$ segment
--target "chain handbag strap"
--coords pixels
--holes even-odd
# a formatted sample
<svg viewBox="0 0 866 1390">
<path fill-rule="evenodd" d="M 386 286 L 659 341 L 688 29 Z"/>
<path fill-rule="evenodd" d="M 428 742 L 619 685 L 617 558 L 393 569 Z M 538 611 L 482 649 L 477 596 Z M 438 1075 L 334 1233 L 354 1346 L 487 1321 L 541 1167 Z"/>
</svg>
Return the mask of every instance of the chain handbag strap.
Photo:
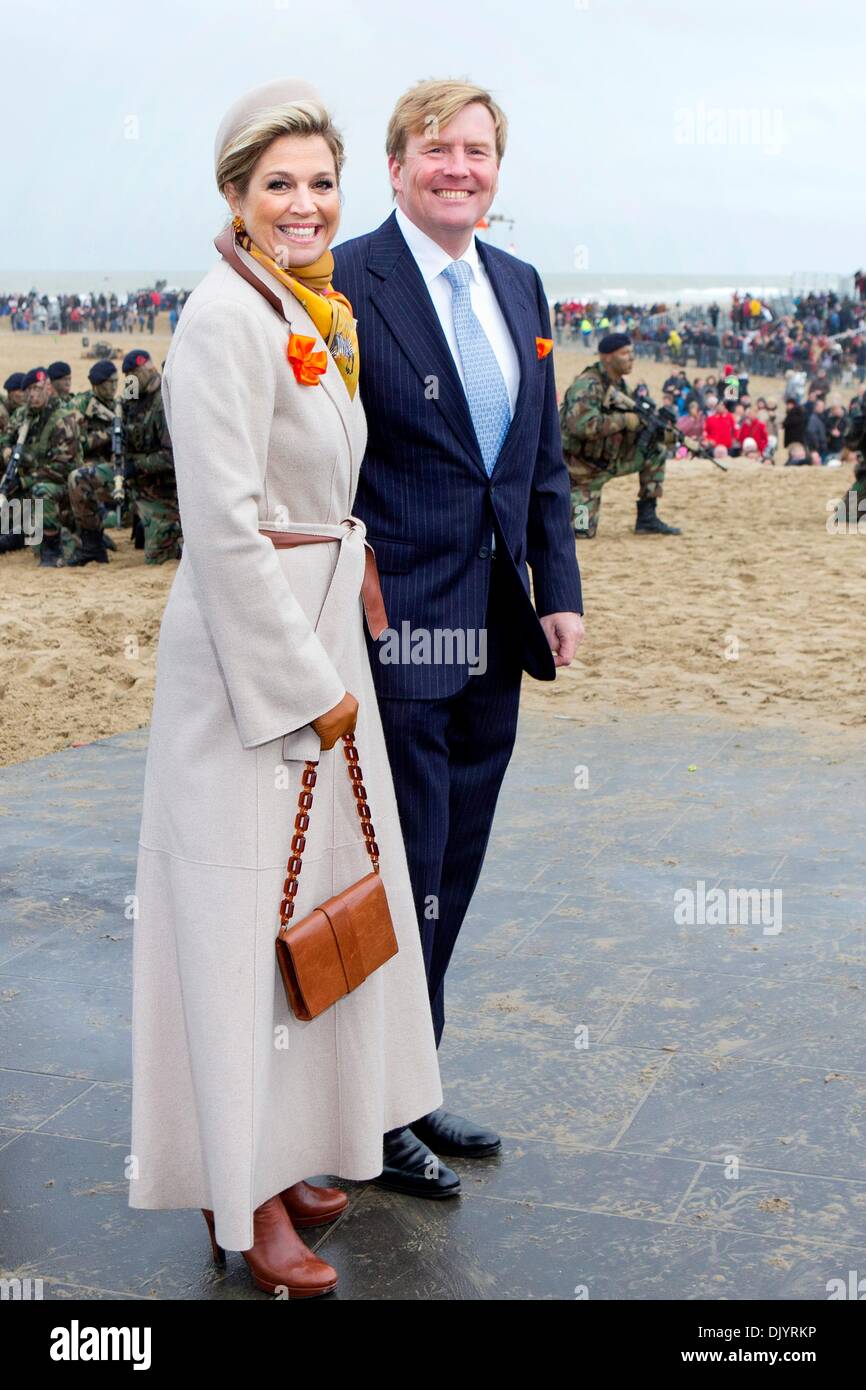
<svg viewBox="0 0 866 1390">
<path fill-rule="evenodd" d="M 306 760 L 301 780 L 302 785 L 298 800 L 298 805 L 280 908 L 280 927 L 286 927 L 292 918 L 308 828 L 313 800 L 313 792 L 317 779 L 317 762 Z M 353 733 L 342 735 L 343 751 L 366 847 L 374 872 L 379 873 L 379 853 Z"/>
</svg>

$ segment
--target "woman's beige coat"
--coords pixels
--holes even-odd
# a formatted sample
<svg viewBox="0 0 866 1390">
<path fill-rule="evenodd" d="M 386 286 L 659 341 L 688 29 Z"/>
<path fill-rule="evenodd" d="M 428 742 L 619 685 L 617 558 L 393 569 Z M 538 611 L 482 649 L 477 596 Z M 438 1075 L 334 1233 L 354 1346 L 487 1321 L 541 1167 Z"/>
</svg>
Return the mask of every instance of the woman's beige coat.
<svg viewBox="0 0 866 1390">
<path fill-rule="evenodd" d="M 439 1106 L 442 1096 L 415 911 L 362 624 L 363 524 L 349 519 L 367 435 L 359 393 L 352 402 L 332 357 L 318 386 L 299 385 L 285 355 L 289 331 L 321 339 L 300 304 L 242 251 L 246 263 L 282 298 L 285 320 L 225 262 L 218 263 L 189 297 L 166 361 L 163 389 L 175 460 L 185 546 L 161 626 L 138 858 L 134 938 L 132 1159 L 129 1204 L 139 1208 L 212 1207 L 219 1243 L 236 1250 L 253 1244 L 252 1212 L 259 1204 L 296 1181 L 322 1173 L 369 1180 L 382 1170 L 382 1134 Z M 314 1021 L 300 1022 L 288 1009 L 275 962 L 274 940 L 304 756 L 319 757 L 319 741 L 308 724 L 340 700 L 347 688 L 359 699 L 357 742 L 400 952 L 351 994 Z M 370 871 L 340 742 L 321 758 L 294 920 Z M 342 542 L 277 549 L 257 532 L 260 526 L 335 534 Z"/>
</svg>

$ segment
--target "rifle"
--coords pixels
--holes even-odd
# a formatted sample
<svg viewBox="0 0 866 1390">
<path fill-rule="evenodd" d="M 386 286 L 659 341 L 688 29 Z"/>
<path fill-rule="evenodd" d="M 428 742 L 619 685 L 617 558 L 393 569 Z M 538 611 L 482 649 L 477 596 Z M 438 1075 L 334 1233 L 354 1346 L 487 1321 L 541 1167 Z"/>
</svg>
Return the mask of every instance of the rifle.
<svg viewBox="0 0 866 1390">
<path fill-rule="evenodd" d="M 124 474 L 125 456 L 125 445 L 123 425 L 122 402 L 116 401 L 114 407 L 114 413 L 111 434 L 112 457 L 114 473 L 113 491 L 112 495 L 115 506 L 116 529 L 121 529 L 123 511 L 126 504 L 126 491 Z"/>
<path fill-rule="evenodd" d="M 10 457 L 0 488 L 0 505 L 5 505 L 17 486 L 20 468 L 27 437 L 29 431 L 30 421 L 26 419 L 19 429 L 18 436 Z"/>
<path fill-rule="evenodd" d="M 633 399 L 617 388 L 610 394 L 610 402 L 615 408 L 636 413 L 643 422 L 643 428 L 637 440 L 637 447 L 647 454 L 669 430 L 693 456 L 708 459 L 723 471 L 728 471 L 726 464 L 715 457 L 709 446 L 701 445 L 683 433 L 677 426 L 675 416 L 668 406 L 657 407 L 647 398 Z"/>
</svg>

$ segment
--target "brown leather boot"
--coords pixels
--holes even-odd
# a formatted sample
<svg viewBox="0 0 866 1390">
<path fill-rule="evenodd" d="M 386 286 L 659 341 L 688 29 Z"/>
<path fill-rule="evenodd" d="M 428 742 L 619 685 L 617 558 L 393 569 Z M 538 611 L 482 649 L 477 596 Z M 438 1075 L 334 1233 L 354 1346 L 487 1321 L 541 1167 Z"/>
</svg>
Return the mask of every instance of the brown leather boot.
<svg viewBox="0 0 866 1390">
<path fill-rule="evenodd" d="M 279 1193 L 293 1224 L 296 1228 L 306 1228 L 334 1221 L 348 1206 L 348 1196 L 338 1188 L 319 1187 L 302 1180 Z"/>
<path fill-rule="evenodd" d="M 262 1291 L 272 1294 L 285 1289 L 290 1299 L 315 1297 L 331 1292 L 337 1285 L 337 1273 L 331 1266 L 312 1253 L 296 1233 L 283 1201 L 278 1195 L 269 1199 L 253 1212 L 253 1247 L 241 1252 L 249 1267 L 255 1284 Z M 213 1211 L 202 1209 L 209 1230 L 215 1263 L 225 1264 L 225 1250 L 216 1243 Z"/>
</svg>

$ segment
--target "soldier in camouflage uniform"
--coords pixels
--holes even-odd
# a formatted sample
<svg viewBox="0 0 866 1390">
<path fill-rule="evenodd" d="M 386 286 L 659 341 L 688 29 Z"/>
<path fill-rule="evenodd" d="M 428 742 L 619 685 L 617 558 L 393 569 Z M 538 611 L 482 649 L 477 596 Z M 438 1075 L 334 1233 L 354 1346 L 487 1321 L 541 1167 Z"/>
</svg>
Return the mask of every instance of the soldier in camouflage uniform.
<svg viewBox="0 0 866 1390">
<path fill-rule="evenodd" d="M 0 427 L 0 479 L 4 474 L 13 450 L 18 441 L 21 428 L 28 416 L 24 385 L 25 373 L 14 373 L 5 381 L 6 397 L 6 420 Z M 26 544 L 22 527 L 15 524 L 10 511 L 6 530 L 0 533 L 0 556 L 21 548 Z M 26 463 L 22 459 L 16 482 L 8 488 L 7 502 L 18 502 L 23 505 L 29 497 L 29 479 L 26 469 Z"/>
<path fill-rule="evenodd" d="M 74 524 L 68 497 L 67 481 L 69 473 L 81 463 L 81 448 L 76 415 L 53 393 L 46 369 L 34 368 L 24 377 L 27 396 L 26 418 L 29 424 L 24 460 L 31 498 L 42 506 L 42 542 L 34 548 L 42 567 L 60 567 L 76 553 L 77 542 L 72 529 Z"/>
<path fill-rule="evenodd" d="M 72 566 L 80 566 L 91 562 L 108 563 L 107 548 L 116 549 L 104 532 L 104 509 L 114 507 L 115 468 L 113 461 L 112 440 L 117 382 L 117 369 L 111 361 L 101 360 L 93 364 L 88 374 L 92 389 L 78 395 L 76 399 L 84 459 L 84 465 L 70 473 L 68 481 L 69 500 L 81 540 L 80 550 L 68 563 Z"/>
<path fill-rule="evenodd" d="M 62 402 L 72 407 L 76 406 L 76 397 L 72 390 L 72 378 L 70 364 L 59 360 L 50 364 L 47 369 L 48 375 L 54 395 Z"/>
<path fill-rule="evenodd" d="M 635 532 L 653 534 L 680 534 L 679 529 L 666 524 L 656 514 L 657 499 L 662 495 L 668 445 L 662 439 L 645 454 L 638 445 L 644 422 L 636 412 L 624 409 L 622 401 L 615 403 L 617 394 L 626 392 L 625 378 L 634 363 L 634 351 L 628 334 L 608 334 L 599 342 L 599 361 L 586 368 L 567 389 L 560 410 L 564 454 L 570 477 L 575 537 L 590 538 L 596 534 L 603 485 L 612 478 L 638 472 L 640 481 Z"/>
<path fill-rule="evenodd" d="M 25 373 L 15 372 L 6 379 L 3 391 L 0 395 L 0 438 L 4 437 L 8 432 L 11 426 L 11 418 L 15 410 L 25 405 L 25 397 L 22 385 Z"/>
<path fill-rule="evenodd" d="M 145 564 L 159 564 L 179 556 L 182 540 L 172 448 L 162 401 L 161 376 L 146 350 L 136 349 L 125 355 L 122 366 L 129 379 L 124 394 L 124 419 L 126 435 L 126 455 L 125 478 L 144 531 Z"/>
<path fill-rule="evenodd" d="M 4 384 L 5 389 L 0 410 L 0 449 L 9 450 L 17 438 L 18 431 L 26 413 L 26 393 L 23 387 L 25 373 L 16 372 L 9 376 Z"/>
</svg>

